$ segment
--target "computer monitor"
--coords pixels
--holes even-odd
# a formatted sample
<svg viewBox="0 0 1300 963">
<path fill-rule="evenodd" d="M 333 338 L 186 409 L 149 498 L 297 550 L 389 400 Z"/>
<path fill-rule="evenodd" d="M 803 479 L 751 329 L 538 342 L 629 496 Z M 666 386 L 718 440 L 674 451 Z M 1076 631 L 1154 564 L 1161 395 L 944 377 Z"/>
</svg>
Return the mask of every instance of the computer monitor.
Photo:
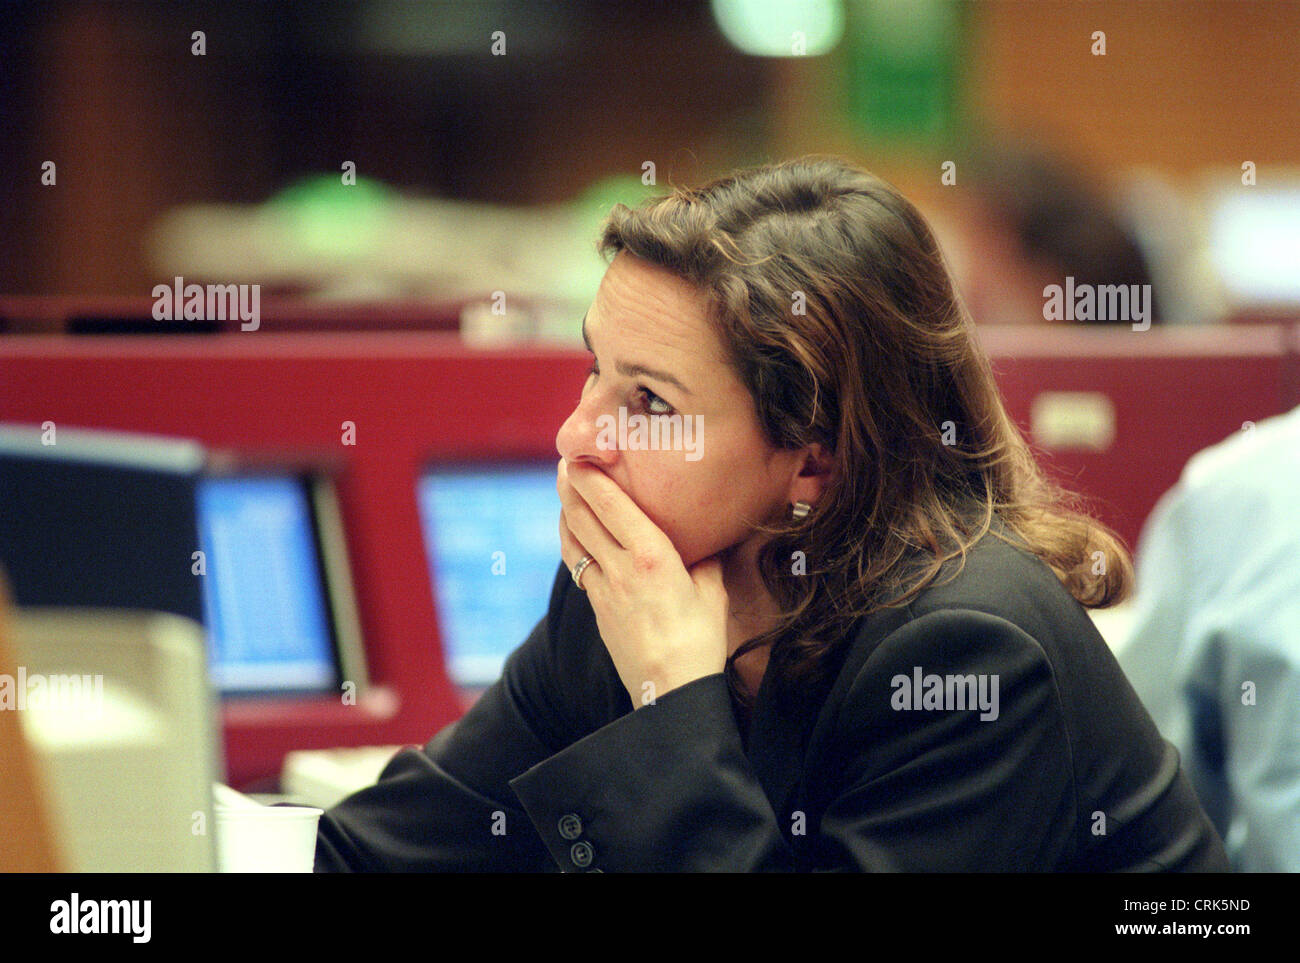
<svg viewBox="0 0 1300 963">
<path fill-rule="evenodd" d="M 339 583 L 338 559 L 329 531 L 337 531 L 337 516 L 330 508 L 332 489 L 326 480 L 289 472 L 251 472 L 205 477 L 198 486 L 199 538 L 205 555 L 206 573 L 202 580 L 204 617 L 209 631 L 209 665 L 214 684 L 224 696 L 339 693 L 347 628 L 344 610 L 352 609 L 350 586 Z M 347 672 L 347 678 L 356 680 L 357 672 Z"/>
<path fill-rule="evenodd" d="M 200 581 L 192 572 L 193 554 L 197 549 L 196 489 L 204 461 L 204 450 L 194 441 L 106 431 L 84 431 L 50 424 L 0 426 L 0 562 L 9 577 L 16 606 L 98 607 L 168 612 L 203 622 Z"/>
<path fill-rule="evenodd" d="M 545 612 L 561 557 L 558 528 L 560 509 L 554 461 L 501 464 L 438 466 L 428 469 L 418 480 L 418 500 L 443 646 L 450 680 L 463 689 L 483 688 L 499 679 L 506 657 L 522 643 Z"/>
</svg>

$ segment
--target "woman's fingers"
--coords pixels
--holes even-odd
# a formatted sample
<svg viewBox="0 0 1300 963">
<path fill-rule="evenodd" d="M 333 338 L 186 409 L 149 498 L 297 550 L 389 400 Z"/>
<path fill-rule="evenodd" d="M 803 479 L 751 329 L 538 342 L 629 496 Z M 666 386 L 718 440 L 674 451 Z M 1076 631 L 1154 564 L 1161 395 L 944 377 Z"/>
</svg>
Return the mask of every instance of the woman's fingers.
<svg viewBox="0 0 1300 963">
<path fill-rule="evenodd" d="M 574 535 L 567 522 L 565 512 L 562 510 L 559 521 L 559 531 L 560 535 L 562 560 L 571 573 L 576 565 L 586 556 L 591 555 L 593 560 L 583 571 L 581 587 L 585 590 L 589 588 L 591 584 L 589 580 L 596 576 L 600 570 L 599 565 L 592 553 L 588 552 Z"/>
<path fill-rule="evenodd" d="M 557 473 L 557 486 L 568 527 L 573 537 L 586 552 L 608 566 L 616 554 L 624 548 L 608 530 L 582 496 L 571 483 L 565 462 L 561 460 Z"/>
<path fill-rule="evenodd" d="M 610 478 L 596 467 L 579 463 L 567 467 L 562 460 L 561 469 L 583 506 L 610 540 L 619 547 L 632 551 L 649 549 L 656 552 L 664 552 L 672 549 L 671 543 L 659 528 L 649 519 L 635 502 Z M 571 513 L 570 520 L 576 535 L 586 543 L 585 517 L 580 513 Z"/>
</svg>

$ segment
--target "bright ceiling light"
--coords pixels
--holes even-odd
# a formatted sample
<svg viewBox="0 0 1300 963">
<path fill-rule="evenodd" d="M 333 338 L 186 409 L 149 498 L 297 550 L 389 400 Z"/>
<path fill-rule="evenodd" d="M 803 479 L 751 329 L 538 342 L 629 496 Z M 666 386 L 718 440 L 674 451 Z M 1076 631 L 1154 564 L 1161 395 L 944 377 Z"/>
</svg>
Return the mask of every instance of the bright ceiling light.
<svg viewBox="0 0 1300 963">
<path fill-rule="evenodd" d="M 834 48 L 844 33 L 845 16 L 842 0 L 711 0 L 712 13 L 721 31 L 728 41 L 744 53 L 760 56 L 781 57 L 822 55 Z"/>
</svg>

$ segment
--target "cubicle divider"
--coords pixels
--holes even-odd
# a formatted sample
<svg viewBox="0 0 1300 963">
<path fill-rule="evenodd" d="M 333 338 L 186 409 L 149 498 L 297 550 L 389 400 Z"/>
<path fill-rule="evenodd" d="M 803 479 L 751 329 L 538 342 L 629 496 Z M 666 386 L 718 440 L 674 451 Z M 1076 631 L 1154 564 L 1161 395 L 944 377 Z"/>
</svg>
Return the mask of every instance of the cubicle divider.
<svg viewBox="0 0 1300 963">
<path fill-rule="evenodd" d="M 1016 326 L 979 328 L 981 341 L 990 356 L 1006 407 L 1034 445 L 1040 463 L 1057 481 L 1089 498 L 1098 516 L 1136 548 L 1141 527 L 1160 495 L 1177 481 L 1185 463 L 1196 452 L 1300 404 L 1300 325 L 1181 327 L 1133 331 L 1126 326 L 1110 328 Z"/>
<path fill-rule="evenodd" d="M 576 402 L 590 359 L 582 350 L 530 345 L 491 349 L 469 349 L 453 334 L 397 332 L 297 333 L 258 332 L 204 337 L 11 335 L 0 337 L 0 421 L 145 432 L 193 438 L 246 464 L 281 464 L 335 478 L 369 679 L 353 705 L 341 696 L 227 700 L 223 710 L 229 780 L 236 786 L 276 774 L 288 750 L 366 744 L 421 743 L 461 714 L 462 703 L 447 673 L 416 497 L 419 473 L 432 461 L 554 460 L 555 433 Z M 1092 498 L 1101 517 L 1134 546 L 1142 521 L 1194 452 L 1300 402 L 1300 337 L 1286 325 L 1240 328 L 1146 331 L 1038 328 L 980 328 L 1010 413 L 1029 435 L 1045 467 L 1065 485 Z"/>
</svg>

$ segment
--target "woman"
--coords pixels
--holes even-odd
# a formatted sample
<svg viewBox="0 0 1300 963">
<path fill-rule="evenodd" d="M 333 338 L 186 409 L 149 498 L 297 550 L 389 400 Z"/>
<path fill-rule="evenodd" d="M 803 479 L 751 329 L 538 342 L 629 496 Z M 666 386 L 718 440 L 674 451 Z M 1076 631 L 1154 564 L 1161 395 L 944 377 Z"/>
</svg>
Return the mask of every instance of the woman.
<svg viewBox="0 0 1300 963">
<path fill-rule="evenodd" d="M 563 562 L 545 616 L 474 707 L 424 747 L 398 753 L 375 786 L 351 796 L 321 819 L 317 869 L 628 870 L 1226 870 L 1222 844 L 1190 789 L 1175 751 L 1159 735 L 1082 607 L 1111 605 L 1130 592 L 1132 562 L 1111 532 L 1062 506 L 1065 497 L 1043 479 L 1003 407 L 928 225 L 910 204 L 881 180 L 835 159 L 810 158 L 751 170 L 610 214 L 599 248 L 612 261 L 583 325 L 594 362 L 578 405 L 557 436 Z"/>
</svg>

